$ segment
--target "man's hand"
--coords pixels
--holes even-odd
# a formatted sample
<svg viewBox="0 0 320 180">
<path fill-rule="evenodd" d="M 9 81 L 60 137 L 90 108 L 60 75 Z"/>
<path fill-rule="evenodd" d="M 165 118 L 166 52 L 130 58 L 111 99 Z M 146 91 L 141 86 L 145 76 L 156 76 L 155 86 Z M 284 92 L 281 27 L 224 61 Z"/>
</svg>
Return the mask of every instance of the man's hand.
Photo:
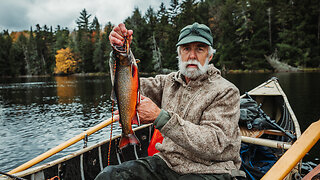
<svg viewBox="0 0 320 180">
<path fill-rule="evenodd" d="M 119 116 L 119 110 L 117 110 L 113 112 L 113 122 L 119 121 L 120 117 Z"/>
<path fill-rule="evenodd" d="M 112 45 L 116 45 L 123 46 L 125 36 L 129 37 L 129 44 L 131 44 L 133 31 L 131 30 L 127 30 L 125 26 L 125 24 L 121 23 L 119 25 L 114 27 L 112 31 L 110 32 L 109 36 L 109 40 L 111 44 Z"/>
<path fill-rule="evenodd" d="M 141 100 L 137 107 L 137 112 L 138 110 L 139 117 L 141 124 L 144 124 L 153 123 L 160 113 L 161 109 L 149 98 L 141 95 Z"/>
</svg>

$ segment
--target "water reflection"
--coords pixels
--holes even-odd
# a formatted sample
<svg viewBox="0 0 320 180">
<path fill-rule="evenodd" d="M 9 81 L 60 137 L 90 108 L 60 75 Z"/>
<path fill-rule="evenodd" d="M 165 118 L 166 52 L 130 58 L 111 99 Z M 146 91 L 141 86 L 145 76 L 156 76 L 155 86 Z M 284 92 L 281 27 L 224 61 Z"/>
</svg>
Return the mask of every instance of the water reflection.
<svg viewBox="0 0 320 180">
<path fill-rule="evenodd" d="M 111 116 L 111 106 L 110 95 L 111 89 L 110 77 L 106 76 L 96 77 L 73 77 L 68 77 L 17 78 L 7 79 L 0 79 L 0 171 L 8 171 L 46 151 L 56 146 L 105 120 Z M 288 97 L 290 103 L 300 123 L 302 131 L 319 118 L 320 100 L 320 86 L 318 83 L 320 77 L 320 73 L 316 74 L 291 73 L 280 73 L 276 74 L 227 74 L 226 78 L 233 82 L 240 90 L 243 93 L 255 87 L 273 76 L 278 77 L 281 85 Z M 89 146 L 99 141 L 104 140 L 109 138 L 109 127 L 108 127 L 89 137 Z M 82 141 L 43 162 L 46 162 L 56 159 L 72 152 L 83 146 Z M 310 156 L 309 160 L 314 160 L 319 157 L 319 142 L 318 147 L 309 152 L 314 156 Z M 114 135 L 121 132 L 117 122 L 115 126 Z M 314 163 L 320 163 L 318 158 Z"/>
<path fill-rule="evenodd" d="M 57 76 L 56 75 L 55 80 L 57 84 L 56 86 L 57 92 L 58 102 L 63 104 L 64 103 L 68 104 L 73 102 L 76 94 L 76 77 L 74 76 Z"/>
</svg>

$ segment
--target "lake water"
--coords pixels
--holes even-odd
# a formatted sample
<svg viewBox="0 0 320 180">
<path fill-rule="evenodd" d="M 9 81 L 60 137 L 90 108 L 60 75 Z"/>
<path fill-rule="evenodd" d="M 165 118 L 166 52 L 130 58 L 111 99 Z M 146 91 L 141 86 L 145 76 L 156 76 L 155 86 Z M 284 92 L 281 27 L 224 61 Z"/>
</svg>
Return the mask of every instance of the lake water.
<svg viewBox="0 0 320 180">
<path fill-rule="evenodd" d="M 6 172 L 41 154 L 105 120 L 111 116 L 110 85 L 110 77 L 105 76 L 89 77 L 73 77 L 43 77 L 21 78 L 12 78 L 0 79 L 0 171 Z M 224 76 L 236 85 L 240 90 L 241 94 L 253 88 L 274 76 L 278 78 L 300 123 L 302 132 L 313 122 L 320 118 L 320 84 L 319 86 L 320 73 L 278 73 L 274 74 L 228 74 Z M 88 146 L 92 145 L 96 142 L 110 138 L 109 128 L 108 127 L 89 137 Z M 304 159 L 304 161 L 319 164 L 320 162 L 319 157 L 320 144 L 319 141 L 316 145 Z M 56 159 L 72 152 L 83 146 L 83 142 L 81 141 L 46 160 L 42 163 Z M 114 134 L 120 133 L 121 129 L 115 124 Z"/>
</svg>

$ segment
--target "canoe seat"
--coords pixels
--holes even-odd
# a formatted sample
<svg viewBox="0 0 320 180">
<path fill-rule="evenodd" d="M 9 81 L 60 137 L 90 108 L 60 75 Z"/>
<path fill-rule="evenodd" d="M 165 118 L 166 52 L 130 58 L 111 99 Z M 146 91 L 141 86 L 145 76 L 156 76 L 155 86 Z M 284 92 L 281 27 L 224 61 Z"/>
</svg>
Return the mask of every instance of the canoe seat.
<svg viewBox="0 0 320 180">
<path fill-rule="evenodd" d="M 240 125 L 240 130 L 241 136 L 245 136 L 249 137 L 258 138 L 262 136 L 264 134 L 275 135 L 280 136 L 284 136 L 286 135 L 282 132 L 278 130 L 268 129 L 263 130 L 251 129 L 250 130 L 245 127 L 241 126 Z"/>
</svg>

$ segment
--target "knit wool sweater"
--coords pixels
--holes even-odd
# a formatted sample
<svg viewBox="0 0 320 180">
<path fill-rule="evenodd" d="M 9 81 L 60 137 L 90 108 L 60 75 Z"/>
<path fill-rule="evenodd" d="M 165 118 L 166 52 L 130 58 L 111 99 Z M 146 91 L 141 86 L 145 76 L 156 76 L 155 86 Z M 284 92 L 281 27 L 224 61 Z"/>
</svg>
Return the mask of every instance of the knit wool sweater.
<svg viewBox="0 0 320 180">
<path fill-rule="evenodd" d="M 212 65 L 210 65 L 207 73 L 191 81 L 187 84 L 179 71 L 166 75 L 158 75 L 154 77 L 140 79 L 141 89 L 142 94 L 148 97 L 162 109 L 160 115 L 153 124 L 159 129 L 164 138 L 162 144 L 158 143 L 156 147 L 160 152 L 156 154 L 162 158 L 170 168 L 180 174 L 197 173 L 229 173 L 240 168 L 241 161 L 239 152 L 241 143 L 239 127 L 238 127 L 240 99 L 239 91 L 233 84 L 222 77 L 219 70 Z"/>
</svg>

